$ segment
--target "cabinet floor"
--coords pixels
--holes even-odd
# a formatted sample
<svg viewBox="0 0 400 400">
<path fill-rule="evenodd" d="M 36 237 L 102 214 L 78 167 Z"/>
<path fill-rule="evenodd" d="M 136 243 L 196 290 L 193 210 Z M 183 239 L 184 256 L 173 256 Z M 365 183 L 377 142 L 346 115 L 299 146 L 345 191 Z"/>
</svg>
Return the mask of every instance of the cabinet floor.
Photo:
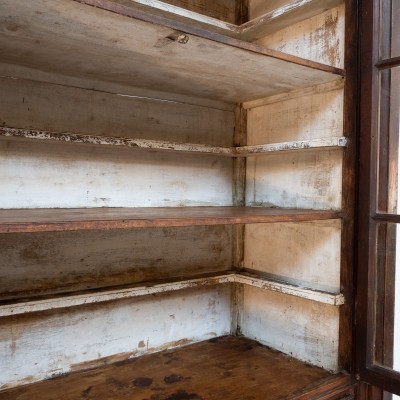
<svg viewBox="0 0 400 400">
<path fill-rule="evenodd" d="M 100 400 L 229 400 L 253 400 L 311 398 L 304 394 L 336 377 L 323 369 L 311 366 L 263 346 L 256 342 L 245 338 L 226 336 L 172 350 L 165 351 L 81 372 L 77 372 L 53 379 L 0 392 L 0 400 L 61 400 L 93 399 Z"/>
</svg>

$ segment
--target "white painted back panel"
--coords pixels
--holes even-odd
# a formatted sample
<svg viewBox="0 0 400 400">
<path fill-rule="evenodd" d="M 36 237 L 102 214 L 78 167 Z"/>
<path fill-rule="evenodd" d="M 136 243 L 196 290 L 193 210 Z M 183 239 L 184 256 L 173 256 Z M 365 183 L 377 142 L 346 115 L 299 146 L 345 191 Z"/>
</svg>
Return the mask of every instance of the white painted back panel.
<svg viewBox="0 0 400 400">
<path fill-rule="evenodd" d="M 84 368 L 84 363 L 90 362 L 90 366 L 101 365 L 108 361 L 103 358 L 118 355 L 122 359 L 228 334 L 230 330 L 230 305 L 231 293 L 229 285 L 185 291 L 130 300 L 107 303 L 91 307 L 80 307 L 55 313 L 34 314 L 29 316 L 14 317 L 4 320 L 0 327 L 0 389 L 49 378 L 72 370 Z"/>
</svg>

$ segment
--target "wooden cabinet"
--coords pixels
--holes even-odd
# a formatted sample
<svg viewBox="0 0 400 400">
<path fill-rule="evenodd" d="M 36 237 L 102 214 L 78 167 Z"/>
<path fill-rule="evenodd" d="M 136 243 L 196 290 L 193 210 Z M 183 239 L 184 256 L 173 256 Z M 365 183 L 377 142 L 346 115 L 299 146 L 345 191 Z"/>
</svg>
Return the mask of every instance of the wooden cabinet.
<svg viewBox="0 0 400 400">
<path fill-rule="evenodd" d="M 2 195 L 0 199 L 0 364 L 0 399 L 46 398 L 96 398 L 207 399 L 316 398 L 337 399 L 353 395 L 351 369 L 351 290 L 354 163 L 354 84 L 348 58 L 354 44 L 350 29 L 352 5 L 335 0 L 257 1 L 38 0 L 34 2 L 4 0 L 0 6 L 2 33 L 0 37 L 0 158 Z M 39 381 L 73 372 L 54 381 Z M 203 362 L 193 366 L 193 358 Z"/>
</svg>

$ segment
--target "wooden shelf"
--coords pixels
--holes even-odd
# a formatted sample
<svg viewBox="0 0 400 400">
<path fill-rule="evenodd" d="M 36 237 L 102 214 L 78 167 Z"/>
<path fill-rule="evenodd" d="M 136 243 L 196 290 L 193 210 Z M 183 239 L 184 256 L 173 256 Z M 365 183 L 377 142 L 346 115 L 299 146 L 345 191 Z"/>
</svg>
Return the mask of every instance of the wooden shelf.
<svg viewBox="0 0 400 400">
<path fill-rule="evenodd" d="M 107 0 L 67 0 L 23 2 L 4 0 L 0 6 L 0 12 L 5 21 L 0 41 L 0 62 L 72 77 L 117 83 L 129 86 L 238 103 L 341 79 L 344 75 L 343 70 L 292 56 L 257 45 L 200 29 L 173 19 L 164 18 L 119 2 Z"/>
<path fill-rule="evenodd" d="M 156 0 L 132 0 L 130 6 L 133 9 L 146 11 L 158 16 L 171 19 L 215 33 L 250 42 L 277 31 L 322 13 L 327 10 L 341 4 L 343 0 L 293 0 L 284 5 L 273 10 L 265 13 L 241 25 L 237 25 L 214 18 L 160 1 Z M 93 4 L 93 0 L 86 0 L 85 3 L 89 4 Z"/>
<path fill-rule="evenodd" d="M 177 291 L 185 289 L 231 283 L 241 284 L 266 290 L 273 291 L 314 301 L 335 306 L 339 306 L 344 304 L 344 297 L 341 293 L 337 294 L 315 290 L 286 283 L 244 272 L 236 273 L 228 272 L 224 274 L 212 275 L 189 279 L 170 282 L 156 282 L 120 288 L 99 290 L 92 290 L 87 292 L 74 294 L 65 294 L 43 298 L 34 298 L 26 300 L 6 300 L 0 303 L 0 317 L 32 313 L 78 306 L 144 296 L 161 293 Z"/>
<path fill-rule="evenodd" d="M 328 149 L 343 148 L 347 146 L 347 139 L 344 137 L 334 137 L 332 138 L 328 138 L 308 140 L 285 142 L 269 144 L 237 147 L 235 150 L 236 156 L 253 156 L 284 152 L 291 151 L 313 149 Z"/>
<path fill-rule="evenodd" d="M 210 225 L 241 224 L 287 222 L 294 222 L 335 219 L 341 218 L 341 212 L 330 210 L 313 210 L 248 207 L 176 207 L 154 208 L 149 207 L 137 208 L 95 208 L 73 209 L 0 209 L 0 233 L 35 232 L 58 231 L 120 229 L 138 228 Z"/>
<path fill-rule="evenodd" d="M 6 127 L 0 127 L 0 138 L 8 138 L 39 141 L 62 142 L 93 145 L 123 147 L 153 151 L 172 152 L 235 157 L 244 157 L 271 154 L 286 151 L 292 151 L 312 149 L 329 149 L 342 148 L 347 146 L 347 139 L 344 137 L 338 137 L 308 140 L 285 142 L 261 145 L 234 147 L 220 147 L 201 144 L 171 142 L 142 139 L 134 139 L 122 137 L 117 137 L 90 135 L 85 135 L 67 132 L 57 132 L 28 129 L 22 129 Z"/>
<path fill-rule="evenodd" d="M 301 400 L 321 398 L 343 398 L 354 393 L 355 384 L 350 376 L 343 374 L 334 374 L 291 357 L 246 338 L 226 336 L 212 339 L 181 348 L 150 354 L 128 361 L 103 366 L 99 368 L 77 372 L 21 387 L 0 391 L 0 400 L 36 399 L 45 400 L 55 399 L 72 400 L 89 398 L 99 400 L 113 400 L 171 399 L 215 400 L 254 399 L 264 399 L 275 400 L 282 399 Z M 96 366 L 95 360 L 89 366 Z M 101 366 L 101 358 L 96 365 Z"/>
</svg>

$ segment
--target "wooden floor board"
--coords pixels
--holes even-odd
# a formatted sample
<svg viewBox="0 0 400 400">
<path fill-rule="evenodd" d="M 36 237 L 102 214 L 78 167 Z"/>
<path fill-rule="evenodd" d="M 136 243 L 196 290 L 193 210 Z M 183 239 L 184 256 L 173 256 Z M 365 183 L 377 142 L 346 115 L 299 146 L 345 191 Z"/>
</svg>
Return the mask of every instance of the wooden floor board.
<svg viewBox="0 0 400 400">
<path fill-rule="evenodd" d="M 252 340 L 228 336 L 173 350 L 166 351 L 91 370 L 76 373 L 46 381 L 0 392 L 0 400 L 30 400 L 34 399 L 47 400 L 76 400 L 80 399 L 113 400 L 234 400 L 296 399 L 300 395 L 304 398 L 304 388 L 312 392 L 320 384 L 329 385 L 338 377 L 320 368 L 311 366 L 263 346 Z"/>
</svg>

